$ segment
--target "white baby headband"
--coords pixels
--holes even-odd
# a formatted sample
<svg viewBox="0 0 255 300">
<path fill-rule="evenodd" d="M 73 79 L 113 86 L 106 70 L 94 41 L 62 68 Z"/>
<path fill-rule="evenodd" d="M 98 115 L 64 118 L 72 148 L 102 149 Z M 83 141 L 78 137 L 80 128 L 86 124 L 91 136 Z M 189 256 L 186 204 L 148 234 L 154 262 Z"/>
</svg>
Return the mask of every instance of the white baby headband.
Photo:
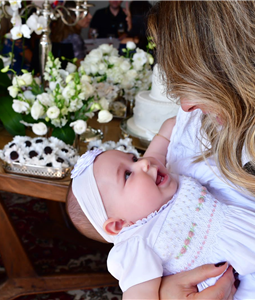
<svg viewBox="0 0 255 300">
<path fill-rule="evenodd" d="M 105 232 L 103 228 L 103 225 L 108 218 L 94 177 L 93 168 L 93 163 L 97 156 L 104 151 L 97 149 L 88 151 L 79 158 L 71 173 L 71 178 L 73 178 L 72 187 L 73 192 L 82 210 L 93 226 L 104 239 L 112 244 L 114 241 L 114 235 L 110 235 Z"/>
</svg>

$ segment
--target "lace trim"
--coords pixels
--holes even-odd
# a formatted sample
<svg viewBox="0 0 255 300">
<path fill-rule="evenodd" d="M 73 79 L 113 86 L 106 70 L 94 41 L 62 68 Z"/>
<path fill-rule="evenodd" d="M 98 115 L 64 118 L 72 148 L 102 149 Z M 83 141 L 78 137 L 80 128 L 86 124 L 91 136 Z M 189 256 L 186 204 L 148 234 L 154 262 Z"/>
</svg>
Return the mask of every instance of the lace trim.
<svg viewBox="0 0 255 300">
<path fill-rule="evenodd" d="M 174 204 L 175 198 L 176 200 L 178 193 L 179 195 L 178 190 L 175 195 L 174 195 L 172 199 L 171 199 L 165 204 L 157 211 L 151 213 L 151 214 L 144 218 L 140 220 L 136 221 L 137 222 L 128 227 L 124 227 L 120 232 L 118 235 L 119 235 L 131 229 L 135 228 L 139 226 L 141 226 L 147 223 L 152 219 L 163 211 L 171 205 L 172 206 Z"/>
</svg>

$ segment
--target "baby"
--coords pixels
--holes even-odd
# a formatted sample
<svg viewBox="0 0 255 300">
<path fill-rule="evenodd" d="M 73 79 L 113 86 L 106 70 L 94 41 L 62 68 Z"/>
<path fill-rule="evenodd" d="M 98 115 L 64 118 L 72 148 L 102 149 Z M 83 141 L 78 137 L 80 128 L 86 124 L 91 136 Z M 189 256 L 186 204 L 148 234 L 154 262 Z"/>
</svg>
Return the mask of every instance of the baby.
<svg viewBox="0 0 255 300">
<path fill-rule="evenodd" d="M 255 213 L 238 207 L 223 204 L 217 200 L 202 186 L 194 179 L 184 176 L 176 177 L 166 169 L 166 154 L 175 120 L 170 118 L 162 126 L 158 134 L 154 137 L 143 158 L 138 159 L 132 154 L 128 154 L 115 150 L 104 151 L 95 150 L 85 153 L 79 160 L 72 173 L 73 181 L 68 194 L 67 209 L 71 219 L 76 227 L 88 237 L 109 242 L 114 244 L 109 254 L 107 263 L 109 272 L 118 279 L 123 293 L 123 299 L 159 299 L 158 293 L 162 276 L 188 270 L 207 263 L 216 263 L 220 261 L 226 261 L 233 266 L 239 274 L 252 277 L 250 286 L 243 289 L 239 287 L 235 299 L 253 299 L 255 294 L 255 276 L 251 273 L 255 272 L 255 232 L 254 227 Z M 217 278 L 212 278 L 199 284 L 199 291 L 214 284 Z"/>
</svg>

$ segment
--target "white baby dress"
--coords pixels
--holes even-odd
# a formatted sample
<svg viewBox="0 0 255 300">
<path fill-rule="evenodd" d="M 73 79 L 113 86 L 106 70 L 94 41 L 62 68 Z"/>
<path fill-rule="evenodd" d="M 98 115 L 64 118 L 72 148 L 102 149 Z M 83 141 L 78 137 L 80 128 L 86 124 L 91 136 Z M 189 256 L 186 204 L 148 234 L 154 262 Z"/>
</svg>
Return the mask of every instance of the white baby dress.
<svg viewBox="0 0 255 300">
<path fill-rule="evenodd" d="M 152 213 L 146 218 L 137 222 L 132 226 L 124 228 L 116 238 L 114 245 L 109 254 L 107 263 L 109 272 L 119 280 L 120 287 L 124 291 L 134 285 L 165 275 L 174 274 L 181 271 L 188 270 L 207 263 L 215 263 L 227 261 L 234 267 L 239 274 L 244 275 L 255 272 L 255 229 L 254 225 L 255 213 L 235 206 L 228 206 L 218 201 L 202 186 L 195 180 L 189 177 L 180 176 L 179 188 L 175 196 L 157 212 Z M 255 297 L 255 283 L 252 296 Z M 208 283 L 200 285 L 207 287 Z M 215 281 L 209 282 L 214 285 Z M 253 299 L 252 297 L 242 299 Z"/>
</svg>

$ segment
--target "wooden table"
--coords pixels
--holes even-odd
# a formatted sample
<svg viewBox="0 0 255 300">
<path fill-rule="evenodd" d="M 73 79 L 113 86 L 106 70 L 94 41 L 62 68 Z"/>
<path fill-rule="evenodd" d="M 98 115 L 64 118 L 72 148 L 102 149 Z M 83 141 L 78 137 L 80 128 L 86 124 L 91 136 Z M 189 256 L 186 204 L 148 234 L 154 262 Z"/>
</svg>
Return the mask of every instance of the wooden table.
<svg viewBox="0 0 255 300">
<path fill-rule="evenodd" d="M 46 276 L 39 276 L 36 272 L 18 236 L 2 199 L 0 199 L 0 253 L 3 261 L 7 276 L 0 284 L 0 300 L 7 300 L 13 299 L 21 295 L 35 294 L 60 291 L 64 291 L 109 286 L 117 286 L 117 281 L 108 273 L 97 273 L 75 274 L 68 275 L 66 274 L 61 274 Z M 50 180 L 6 173 L 0 165 L 0 190 L 15 193 L 61 202 L 65 202 L 66 195 L 68 187 L 70 181 L 70 177 L 57 180 Z M 106 124 L 98 124 L 95 119 L 91 119 L 89 124 L 91 127 L 102 130 L 104 134 L 104 141 L 109 140 L 118 141 L 121 135 L 119 126 L 120 122 L 117 118 Z M 4 129 L 0 131 L 0 149 L 13 138 Z M 86 152 L 86 147 L 85 143 L 80 143 L 80 153 Z M 88 239 L 88 244 L 90 244 L 95 247 L 92 241 Z"/>
</svg>

